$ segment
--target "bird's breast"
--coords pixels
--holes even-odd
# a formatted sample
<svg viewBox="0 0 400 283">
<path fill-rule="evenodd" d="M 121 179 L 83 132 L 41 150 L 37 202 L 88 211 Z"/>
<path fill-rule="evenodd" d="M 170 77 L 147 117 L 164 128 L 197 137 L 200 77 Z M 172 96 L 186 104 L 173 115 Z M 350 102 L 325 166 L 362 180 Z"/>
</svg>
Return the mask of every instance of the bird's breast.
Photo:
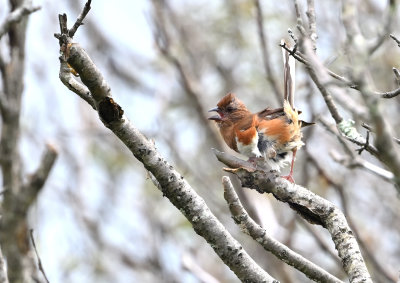
<svg viewBox="0 0 400 283">
<path fill-rule="evenodd" d="M 237 151 L 242 154 L 249 157 L 261 157 L 261 155 L 260 151 L 258 147 L 258 142 L 259 138 L 258 133 L 255 126 L 251 126 L 251 127 L 245 130 L 240 130 L 236 129 L 235 131 L 236 137 L 235 136 L 236 145 L 238 150 Z"/>
</svg>

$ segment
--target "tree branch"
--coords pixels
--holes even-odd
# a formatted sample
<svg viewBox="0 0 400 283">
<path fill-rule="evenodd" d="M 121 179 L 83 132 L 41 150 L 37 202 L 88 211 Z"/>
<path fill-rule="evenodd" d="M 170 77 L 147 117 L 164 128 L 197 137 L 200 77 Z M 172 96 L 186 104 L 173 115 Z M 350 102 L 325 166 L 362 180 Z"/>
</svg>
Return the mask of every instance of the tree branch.
<svg viewBox="0 0 400 283">
<path fill-rule="evenodd" d="M 69 30 L 68 35 L 72 39 L 77 30 L 82 24 L 83 26 L 83 21 L 86 16 L 90 10 L 91 8 L 91 0 L 88 0 L 85 5 L 82 11 L 78 17 L 72 28 Z"/>
<path fill-rule="evenodd" d="M 299 5 L 297 0 L 294 0 L 295 14 L 296 12 L 297 22 L 297 28 L 302 36 L 306 36 L 307 34 L 303 24 L 303 20 L 302 19 Z"/>
<path fill-rule="evenodd" d="M 396 185 L 396 189 L 400 192 L 400 154 L 394 144 L 387 124 L 382 116 L 382 114 L 377 112 L 378 99 L 373 92 L 366 88 L 365 83 L 361 80 L 357 85 L 359 90 L 366 100 L 371 115 L 376 124 L 377 136 L 376 142 L 377 146 L 375 147 L 367 142 L 367 140 L 355 129 L 353 120 L 344 120 L 338 111 L 330 93 L 326 87 L 328 76 L 324 68 L 314 53 L 307 38 L 302 38 L 302 48 L 308 60 L 309 64 L 307 68 L 311 77 L 317 86 L 325 100 L 329 110 L 337 125 L 338 131 L 350 141 L 360 146 L 365 147 L 365 149 L 376 157 L 390 169 L 395 176 L 394 181 Z"/>
<path fill-rule="evenodd" d="M 343 156 L 338 153 L 335 151 L 331 151 L 330 154 L 334 161 L 335 161 L 349 168 L 352 168 L 357 167 L 365 169 L 386 181 L 392 183 L 396 182 L 395 181 L 393 173 L 389 171 L 375 165 L 363 159 L 359 158 L 352 158 L 349 156 Z"/>
<path fill-rule="evenodd" d="M 320 282 L 333 282 L 337 283 L 342 281 L 330 274 L 320 267 L 298 254 L 269 235 L 266 230 L 254 222 L 243 207 L 233 187 L 229 177 L 224 176 L 222 180 L 224 188 L 224 197 L 228 204 L 230 211 L 235 222 L 241 229 L 245 233 L 249 235 L 262 246 L 265 250 L 270 252 L 285 263 L 292 266 L 300 271 L 313 281 Z"/>
<path fill-rule="evenodd" d="M 7 33 L 11 25 L 12 25 L 19 22 L 23 17 L 28 15 L 41 9 L 41 7 L 39 6 L 33 6 L 31 2 L 30 4 L 29 2 L 27 3 L 22 5 L 18 8 L 9 13 L 4 22 L 0 24 L 0 39 L 1 39 L 3 35 Z"/>
<path fill-rule="evenodd" d="M 386 92 L 378 93 L 382 98 L 384 98 L 388 99 L 393 98 L 399 95 L 400 93 L 400 88 L 399 88 L 395 89 L 396 90 Z"/>
<path fill-rule="evenodd" d="M 301 42 L 302 42 L 301 47 L 307 59 L 309 64 L 306 66 L 310 76 L 320 91 L 331 114 L 337 124 L 343 121 L 343 117 L 340 114 L 334 102 L 331 94 L 329 90 L 325 86 L 329 81 L 327 72 L 320 62 L 316 57 L 308 38 L 304 37 Z"/>
<path fill-rule="evenodd" d="M 93 109 L 96 109 L 96 107 L 93 99 L 90 92 L 86 86 L 80 83 L 76 80 L 72 74 L 72 70 L 62 56 L 60 58 L 60 68 L 59 77 L 62 82 L 67 88 L 75 93 L 88 103 Z"/>
<path fill-rule="evenodd" d="M 349 276 L 350 282 L 372 282 L 356 240 L 342 212 L 335 206 L 331 203 L 299 185 L 291 184 L 278 176 L 274 171 L 270 172 L 258 170 L 252 164 L 245 161 L 239 161 L 234 157 L 219 151 L 214 150 L 218 160 L 230 167 L 223 170 L 236 174 L 242 182 L 242 186 L 258 191 L 260 193 L 271 193 L 278 200 L 286 203 L 310 223 L 321 225 L 328 230 L 337 250 L 345 272 Z M 246 167 L 237 167 L 237 164 L 244 164 Z"/>
<path fill-rule="evenodd" d="M 337 137 L 339 141 L 342 145 L 347 155 L 346 157 L 339 156 L 336 152 L 332 151 L 330 153 L 333 159 L 341 164 L 350 168 L 356 167 L 360 167 L 368 170 L 369 171 L 390 182 L 395 183 L 395 179 L 393 173 L 377 166 L 361 158 L 357 155 L 355 155 L 354 151 L 350 147 L 345 141 L 343 136 L 337 131 L 337 127 L 333 125 L 329 125 L 325 120 L 320 118 L 318 121 L 323 125 L 325 129 Z M 363 137 L 355 139 L 349 139 L 349 137 L 345 136 L 348 140 L 362 147 L 359 151 L 366 150 L 379 159 L 381 158 L 379 153 L 377 149 L 373 146 L 365 139 Z M 354 122 L 350 121 L 345 122 L 352 124 L 346 128 L 352 129 Z M 345 126 L 342 122 L 341 127 Z"/>
<path fill-rule="evenodd" d="M 397 145 L 393 139 L 393 135 L 389 125 L 380 109 L 377 97 L 369 90 L 367 85 L 363 82 L 360 82 L 361 90 L 360 90 L 369 109 L 369 111 L 376 135 L 375 142 L 377 148 L 379 152 L 379 158 L 390 170 L 394 174 L 395 178 L 394 178 L 397 190 L 400 194 L 400 151 Z"/>
<path fill-rule="evenodd" d="M 30 176 L 28 182 L 23 186 L 23 190 L 26 195 L 20 200 L 19 209 L 25 210 L 27 211 L 29 207 L 36 198 L 38 194 L 43 187 L 54 164 L 58 154 L 56 148 L 50 144 L 47 144 L 39 166 L 35 172 Z"/>
<path fill-rule="evenodd" d="M 343 209 L 343 213 L 345 214 L 350 227 L 352 227 L 354 234 L 365 256 L 366 261 L 368 265 L 371 264 L 376 273 L 374 277 L 379 276 L 380 278 L 384 278 L 384 282 L 395 282 L 395 276 L 392 274 L 381 265 L 377 259 L 376 253 L 372 252 L 368 244 L 368 241 L 364 240 L 357 228 L 356 223 L 352 219 L 350 212 L 350 208 L 349 204 L 352 203 L 349 199 L 349 197 L 345 194 L 345 190 L 342 185 L 330 177 L 324 170 L 313 156 L 309 152 L 308 154 L 310 161 L 314 166 L 317 170 L 320 175 L 337 191 L 341 200 L 342 205 Z"/>
<path fill-rule="evenodd" d="M 385 20 L 385 23 L 383 27 L 382 31 L 380 31 L 376 39 L 370 46 L 369 49 L 369 54 L 371 54 L 375 52 L 386 40 L 391 31 L 396 14 L 397 8 L 397 1 L 389 0 L 388 1 L 388 9 L 387 14 L 383 15 L 383 20 Z"/>
<path fill-rule="evenodd" d="M 307 0 L 307 10 L 306 14 L 308 18 L 309 26 L 309 36 L 312 42 L 314 52 L 316 49 L 316 41 L 318 37 L 317 34 L 316 20 L 315 7 L 314 0 Z"/>
<path fill-rule="evenodd" d="M 33 234 L 33 229 L 30 229 L 30 236 L 32 244 L 34 248 L 35 253 L 38 261 L 38 265 L 39 269 L 41 272 L 47 283 L 49 283 L 49 281 L 43 267 L 42 262 L 38 253 L 34 239 Z"/>
</svg>

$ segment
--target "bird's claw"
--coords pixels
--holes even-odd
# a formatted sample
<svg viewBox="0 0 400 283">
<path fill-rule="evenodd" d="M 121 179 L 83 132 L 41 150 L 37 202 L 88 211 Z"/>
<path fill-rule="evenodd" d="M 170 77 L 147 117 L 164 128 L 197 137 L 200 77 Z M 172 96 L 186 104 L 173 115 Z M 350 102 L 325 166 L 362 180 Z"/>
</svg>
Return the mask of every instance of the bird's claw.
<svg viewBox="0 0 400 283">
<path fill-rule="evenodd" d="M 293 178 L 291 174 L 287 176 L 280 176 L 283 178 L 294 184 L 295 184 L 295 180 Z"/>
</svg>

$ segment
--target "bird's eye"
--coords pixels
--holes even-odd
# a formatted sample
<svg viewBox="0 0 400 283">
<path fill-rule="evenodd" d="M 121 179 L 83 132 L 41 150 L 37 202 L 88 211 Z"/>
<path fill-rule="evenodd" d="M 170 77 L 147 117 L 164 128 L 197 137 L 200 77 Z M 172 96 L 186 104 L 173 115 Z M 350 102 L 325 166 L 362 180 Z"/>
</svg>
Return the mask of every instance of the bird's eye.
<svg viewBox="0 0 400 283">
<path fill-rule="evenodd" d="M 235 108 L 231 106 L 229 106 L 226 108 L 227 112 L 231 112 L 235 110 Z"/>
</svg>

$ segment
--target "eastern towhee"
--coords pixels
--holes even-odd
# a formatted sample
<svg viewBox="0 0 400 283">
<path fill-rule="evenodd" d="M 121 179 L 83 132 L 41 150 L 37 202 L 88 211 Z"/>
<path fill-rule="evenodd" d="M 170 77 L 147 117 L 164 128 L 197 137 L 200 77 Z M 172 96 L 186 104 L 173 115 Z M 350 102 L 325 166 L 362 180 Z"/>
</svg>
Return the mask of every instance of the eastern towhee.
<svg viewBox="0 0 400 283">
<path fill-rule="evenodd" d="M 299 149 L 303 146 L 301 127 L 311 124 L 301 121 L 298 116 L 301 112 L 295 109 L 293 105 L 294 87 L 294 58 L 290 56 L 288 52 L 283 49 L 284 61 L 284 99 L 283 108 L 272 109 L 267 108 L 257 113 L 251 113 L 243 103 L 234 94 L 230 93 L 226 95 L 218 102 L 217 107 L 210 110 L 219 113 L 208 118 L 215 121 L 226 144 L 232 149 L 248 157 L 250 161 L 254 162 L 258 159 L 263 159 L 274 170 L 280 171 L 280 167 L 282 167 L 291 160 L 291 166 L 289 175 L 282 177 L 294 183 L 293 174 L 293 168 L 296 152 Z"/>
</svg>

